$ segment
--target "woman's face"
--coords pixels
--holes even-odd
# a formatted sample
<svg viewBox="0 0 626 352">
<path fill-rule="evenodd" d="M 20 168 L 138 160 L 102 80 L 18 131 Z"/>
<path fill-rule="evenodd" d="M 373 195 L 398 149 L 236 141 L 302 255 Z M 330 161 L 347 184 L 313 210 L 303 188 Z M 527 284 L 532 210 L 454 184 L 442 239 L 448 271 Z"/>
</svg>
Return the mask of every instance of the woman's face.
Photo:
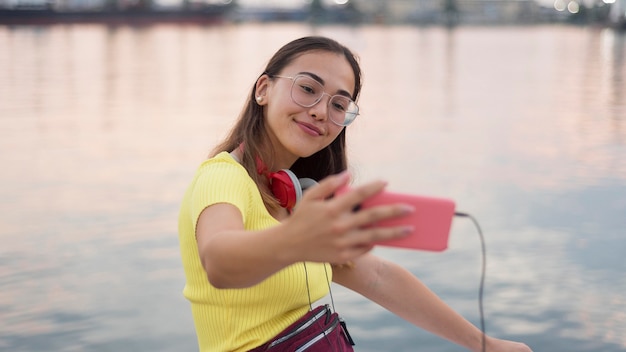
<svg viewBox="0 0 626 352">
<path fill-rule="evenodd" d="M 334 95 L 343 95 L 352 96 L 355 83 L 355 79 L 352 68 L 343 55 L 324 51 L 313 51 L 301 55 L 295 59 L 278 74 L 284 78 L 276 77 L 271 79 L 265 75 L 258 79 L 256 95 L 264 98 L 259 105 L 264 105 L 266 124 L 269 136 L 275 148 L 276 168 L 289 168 L 298 158 L 309 156 L 329 145 L 339 134 L 344 127 L 333 123 L 329 117 L 329 98 Z M 318 103 L 310 107 L 302 107 L 292 100 L 291 91 L 294 80 L 284 77 L 295 77 L 301 74 L 322 84 L 325 94 Z"/>
</svg>

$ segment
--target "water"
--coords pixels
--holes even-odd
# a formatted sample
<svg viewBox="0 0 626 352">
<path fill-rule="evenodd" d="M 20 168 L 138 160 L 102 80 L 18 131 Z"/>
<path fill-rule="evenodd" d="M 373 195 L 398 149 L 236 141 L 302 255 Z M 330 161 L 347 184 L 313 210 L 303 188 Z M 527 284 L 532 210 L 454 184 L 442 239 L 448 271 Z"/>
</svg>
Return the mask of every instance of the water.
<svg viewBox="0 0 626 352">
<path fill-rule="evenodd" d="M 107 27 L 91 25 L 0 28 L 0 344 L 2 351 L 194 351 L 196 343 L 189 305 L 181 295 L 184 280 L 179 257 L 176 224 L 179 200 L 197 165 L 233 122 L 253 81 L 271 54 L 282 44 L 300 35 L 327 34 L 352 47 L 361 57 L 365 83 L 360 103 L 363 114 L 349 130 L 350 159 L 357 183 L 376 178 L 388 179 L 393 190 L 455 198 L 459 209 L 475 215 L 486 234 L 488 256 L 485 301 L 487 329 L 493 335 L 525 341 L 537 351 L 626 351 L 626 172 L 626 36 L 607 29 L 565 26 L 428 28 L 371 26 L 314 28 L 298 24 L 245 24 L 220 26 Z M 479 236 L 469 220 L 455 219 L 449 249 L 441 254 L 381 248 L 376 252 L 410 269 L 459 312 L 477 325 L 479 321 L 477 297 L 481 258 Z M 459 351 L 463 349 L 415 328 L 355 294 L 335 286 L 335 305 L 348 322 L 359 351 Z"/>
</svg>

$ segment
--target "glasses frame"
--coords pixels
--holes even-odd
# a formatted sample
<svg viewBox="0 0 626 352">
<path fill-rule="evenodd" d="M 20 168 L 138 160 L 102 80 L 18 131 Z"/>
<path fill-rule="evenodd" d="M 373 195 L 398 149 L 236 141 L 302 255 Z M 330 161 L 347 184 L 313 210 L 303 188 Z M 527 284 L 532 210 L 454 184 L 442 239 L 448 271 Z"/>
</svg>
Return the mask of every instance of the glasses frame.
<svg viewBox="0 0 626 352">
<path fill-rule="evenodd" d="M 350 98 L 344 95 L 337 94 L 335 95 L 331 95 L 325 92 L 323 85 L 308 75 L 299 74 L 295 76 L 290 76 L 274 75 L 271 77 L 279 78 L 283 78 L 292 80 L 292 83 L 290 91 L 290 96 L 293 102 L 302 107 L 309 108 L 314 106 L 320 102 L 325 95 L 329 96 L 328 104 L 327 102 L 328 116 L 330 121 L 339 126 L 345 127 L 351 124 L 356 119 L 359 114 L 359 106 Z M 300 77 L 309 78 L 317 82 L 322 88 L 322 93 L 312 104 L 308 105 L 297 102 L 293 96 L 295 81 Z M 330 104 L 334 97 L 346 98 L 352 102 L 356 108 L 356 113 L 352 114 L 347 112 L 345 114 L 350 114 L 355 116 L 346 123 L 340 123 L 334 120 L 332 117 Z"/>
</svg>

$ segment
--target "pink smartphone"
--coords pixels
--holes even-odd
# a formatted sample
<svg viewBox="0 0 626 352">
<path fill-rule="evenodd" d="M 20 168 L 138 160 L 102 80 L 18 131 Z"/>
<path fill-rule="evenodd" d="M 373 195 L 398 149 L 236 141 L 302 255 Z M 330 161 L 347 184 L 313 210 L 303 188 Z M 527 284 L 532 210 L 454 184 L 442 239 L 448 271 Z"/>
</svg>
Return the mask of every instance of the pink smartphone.
<svg viewBox="0 0 626 352">
<path fill-rule="evenodd" d="M 382 241 L 377 243 L 377 245 L 432 251 L 444 251 L 448 246 L 449 235 L 455 211 L 455 202 L 449 199 L 396 193 L 384 191 L 364 201 L 360 206 L 361 209 L 379 205 L 399 203 L 411 205 L 415 208 L 414 212 L 407 216 L 403 217 L 379 222 L 374 226 L 395 226 L 408 225 L 412 226 L 415 230 L 405 238 Z"/>
</svg>

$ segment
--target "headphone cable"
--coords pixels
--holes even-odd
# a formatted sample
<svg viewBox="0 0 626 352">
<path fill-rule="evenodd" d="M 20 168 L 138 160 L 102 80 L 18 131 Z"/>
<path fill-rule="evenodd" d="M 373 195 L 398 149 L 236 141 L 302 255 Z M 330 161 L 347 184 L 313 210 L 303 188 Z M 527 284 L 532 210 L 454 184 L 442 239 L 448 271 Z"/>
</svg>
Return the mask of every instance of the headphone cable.
<svg viewBox="0 0 626 352">
<path fill-rule="evenodd" d="M 459 212 L 455 212 L 454 216 L 462 217 L 466 217 L 470 219 L 474 224 L 477 230 L 480 239 L 482 255 L 481 275 L 479 288 L 478 299 L 481 333 L 482 331 L 482 352 L 486 352 L 486 333 L 484 313 L 483 304 L 483 300 L 485 280 L 486 272 L 486 247 L 483 233 L 479 224 L 477 220 L 471 215 L 467 213 Z"/>
</svg>

